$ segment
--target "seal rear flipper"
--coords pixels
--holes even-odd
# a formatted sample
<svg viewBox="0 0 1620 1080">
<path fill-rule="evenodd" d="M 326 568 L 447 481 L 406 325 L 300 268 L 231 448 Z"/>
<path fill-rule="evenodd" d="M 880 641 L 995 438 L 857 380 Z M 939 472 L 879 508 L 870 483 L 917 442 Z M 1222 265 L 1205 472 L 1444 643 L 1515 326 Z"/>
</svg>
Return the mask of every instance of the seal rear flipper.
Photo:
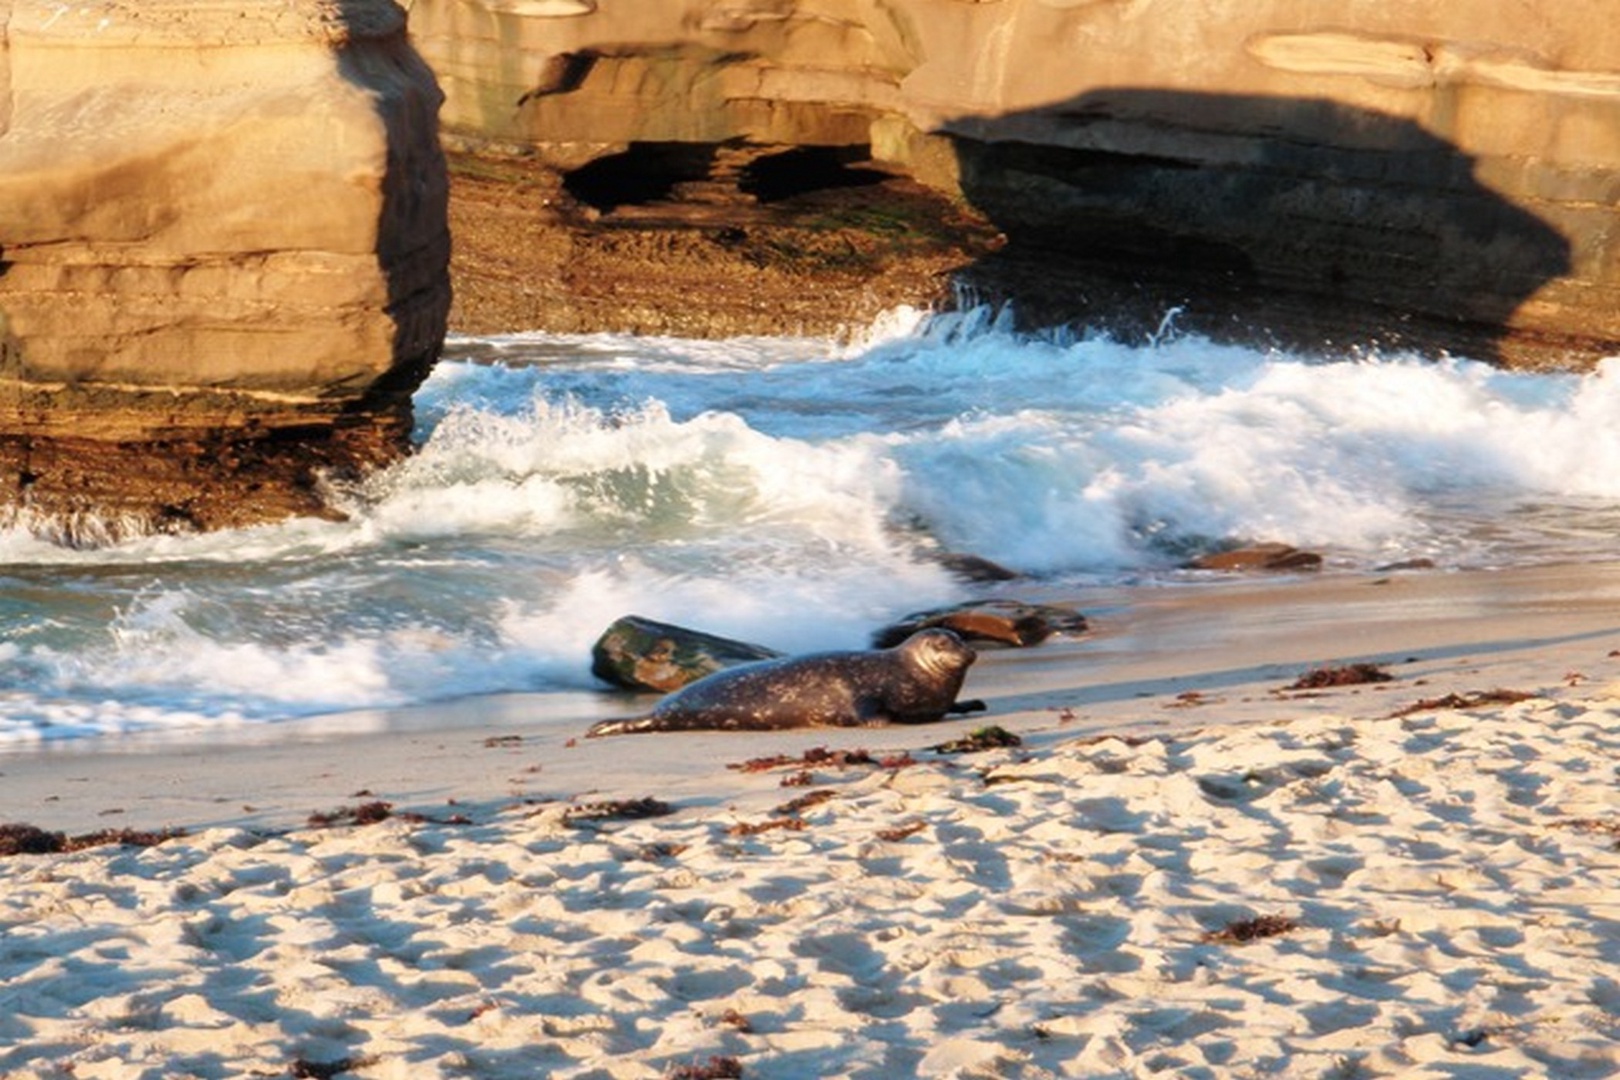
<svg viewBox="0 0 1620 1080">
<path fill-rule="evenodd" d="M 642 733 L 658 729 L 650 715 L 600 721 L 592 725 L 585 734 L 586 739 L 612 735 Z"/>
</svg>

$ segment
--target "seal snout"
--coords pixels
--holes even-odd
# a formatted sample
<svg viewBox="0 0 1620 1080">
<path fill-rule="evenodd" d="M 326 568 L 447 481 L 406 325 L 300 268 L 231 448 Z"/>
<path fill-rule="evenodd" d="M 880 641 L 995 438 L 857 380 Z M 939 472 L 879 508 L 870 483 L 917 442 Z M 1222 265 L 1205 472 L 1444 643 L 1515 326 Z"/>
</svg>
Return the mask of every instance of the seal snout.
<svg viewBox="0 0 1620 1080">
<path fill-rule="evenodd" d="M 977 653 L 953 631 L 941 628 L 932 628 L 915 633 L 898 647 L 916 667 L 936 676 L 946 676 L 964 671 L 976 661 Z"/>
</svg>

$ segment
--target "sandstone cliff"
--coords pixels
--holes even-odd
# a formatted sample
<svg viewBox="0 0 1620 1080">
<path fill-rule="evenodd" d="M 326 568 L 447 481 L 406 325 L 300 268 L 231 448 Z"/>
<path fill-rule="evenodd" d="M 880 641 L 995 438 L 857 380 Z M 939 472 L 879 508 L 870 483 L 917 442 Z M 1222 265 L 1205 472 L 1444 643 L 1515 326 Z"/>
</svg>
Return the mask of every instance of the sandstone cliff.
<svg viewBox="0 0 1620 1080">
<path fill-rule="evenodd" d="M 1006 239 L 994 255 L 973 248 L 965 279 L 1050 318 L 1110 318 L 1135 305 L 1149 323 L 1173 303 L 1206 327 L 1263 324 L 1313 341 L 1404 340 L 1524 361 L 1581 362 L 1620 347 L 1620 29 L 1608 0 L 1568 0 L 1533 8 L 1481 0 L 1419 0 L 1398 4 L 1295 0 L 413 0 L 412 33 L 446 90 L 445 130 L 468 147 L 529 156 L 533 222 L 580 236 L 645 228 L 649 218 L 724 229 L 728 189 L 735 227 L 758 231 L 771 175 L 791 193 L 796 169 L 802 191 L 867 168 L 920 180 L 986 218 Z M 577 291 L 560 273 L 547 282 L 561 311 L 575 312 Z M 470 301 L 483 282 L 466 272 Z M 882 206 L 883 183 L 865 193 Z"/>
<path fill-rule="evenodd" d="M 448 309 L 447 175 L 435 128 L 440 96 L 431 72 L 409 45 L 402 10 L 389 0 L 305 0 L 235 6 L 198 0 L 0 0 L 0 499 L 16 514 L 54 519 L 71 532 L 94 520 L 213 527 L 323 510 L 318 477 L 371 465 L 404 451 L 410 423 L 409 394 L 439 353 Z"/>
</svg>

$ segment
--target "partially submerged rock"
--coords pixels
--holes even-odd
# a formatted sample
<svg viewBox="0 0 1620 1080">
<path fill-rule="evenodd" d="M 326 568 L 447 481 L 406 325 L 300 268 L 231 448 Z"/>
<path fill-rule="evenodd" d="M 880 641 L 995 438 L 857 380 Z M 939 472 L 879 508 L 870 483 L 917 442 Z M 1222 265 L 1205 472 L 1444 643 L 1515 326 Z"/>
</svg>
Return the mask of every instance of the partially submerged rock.
<svg viewBox="0 0 1620 1080">
<path fill-rule="evenodd" d="M 776 658 L 783 655 L 767 648 L 633 615 L 617 619 L 592 647 L 592 675 L 614 686 L 637 691 L 668 693 L 709 674 L 737 664 Z"/>
<path fill-rule="evenodd" d="M 1203 554 L 1191 560 L 1186 566 L 1190 569 L 1227 572 L 1262 571 L 1307 571 L 1320 569 L 1324 559 L 1318 554 L 1298 549 L 1283 543 L 1268 542 Z"/>
<path fill-rule="evenodd" d="M 96 529 L 210 528 L 329 511 L 321 482 L 392 460 L 409 447 L 411 394 L 440 352 L 449 308 L 447 174 L 437 137 L 438 85 L 407 39 L 404 12 L 390 0 L 300 0 L 235 6 L 168 0 L 110 0 L 82 6 L 38 0 L 0 0 L 0 507 L 28 523 L 50 523 L 69 538 L 96 539 Z"/>
<path fill-rule="evenodd" d="M 1015 647 L 1027 647 L 1041 643 L 1054 634 L 1080 634 L 1089 628 L 1084 616 L 1068 609 L 1009 600 L 970 601 L 951 607 L 912 614 L 874 633 L 873 646 L 887 649 L 920 630 L 935 627 L 952 630 L 965 640 L 972 642 L 992 642 Z"/>
<path fill-rule="evenodd" d="M 1018 579 L 1020 575 L 1015 571 L 984 557 L 970 554 L 945 552 L 929 556 L 931 560 L 936 562 L 961 581 L 978 584 L 1009 581 Z"/>
</svg>

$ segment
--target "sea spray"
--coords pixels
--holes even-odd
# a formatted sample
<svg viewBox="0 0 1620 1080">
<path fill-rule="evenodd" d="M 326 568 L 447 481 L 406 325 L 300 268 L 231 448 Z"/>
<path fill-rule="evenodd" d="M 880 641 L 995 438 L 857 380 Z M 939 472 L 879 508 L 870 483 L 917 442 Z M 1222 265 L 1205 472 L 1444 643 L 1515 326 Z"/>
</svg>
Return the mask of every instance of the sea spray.
<svg viewBox="0 0 1620 1080">
<path fill-rule="evenodd" d="M 701 342 L 619 335 L 520 335 L 458 340 L 417 396 L 417 453 L 340 494 L 347 521 L 299 521 L 217 534 L 112 537 L 97 549 L 59 547 L 21 526 L 0 531 L 0 740 L 64 739 L 155 728 L 203 728 L 506 691 L 573 693 L 590 688 L 589 643 L 616 617 L 633 612 L 791 651 L 861 646 L 873 628 L 905 613 L 993 590 L 956 581 L 931 556 L 946 551 L 983 556 L 1040 579 L 1044 590 L 1148 579 L 1174 583 L 1188 554 L 1232 540 L 1278 540 L 1323 551 L 1333 573 L 1423 556 L 1446 568 L 1608 557 L 1620 517 L 1620 360 L 1584 376 L 1511 373 L 1469 361 L 1377 353 L 1332 360 L 1213 343 L 1172 329 L 1142 348 L 1083 333 L 1019 334 L 992 311 L 928 317 L 904 311 L 848 342 L 780 338 Z"/>
</svg>

